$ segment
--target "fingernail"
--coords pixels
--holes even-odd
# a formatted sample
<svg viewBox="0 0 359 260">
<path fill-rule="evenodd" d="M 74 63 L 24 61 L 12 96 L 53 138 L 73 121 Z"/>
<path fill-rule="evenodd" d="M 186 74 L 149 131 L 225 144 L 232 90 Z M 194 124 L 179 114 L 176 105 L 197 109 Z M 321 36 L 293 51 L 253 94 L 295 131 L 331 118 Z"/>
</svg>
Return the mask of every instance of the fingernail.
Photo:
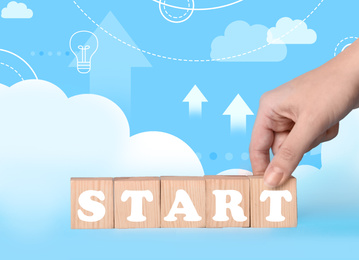
<svg viewBox="0 0 359 260">
<path fill-rule="evenodd" d="M 264 180 L 264 184 L 269 187 L 275 187 L 279 184 L 283 177 L 283 171 L 280 169 L 276 167 L 273 167 L 266 175 L 265 173 Z"/>
</svg>

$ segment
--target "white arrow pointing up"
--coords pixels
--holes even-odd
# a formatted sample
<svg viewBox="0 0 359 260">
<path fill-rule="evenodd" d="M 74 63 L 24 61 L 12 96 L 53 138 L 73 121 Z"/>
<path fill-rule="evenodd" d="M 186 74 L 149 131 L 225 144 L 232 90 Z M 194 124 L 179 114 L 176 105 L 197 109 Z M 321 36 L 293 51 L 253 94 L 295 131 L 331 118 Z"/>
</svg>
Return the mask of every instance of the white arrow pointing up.
<svg viewBox="0 0 359 260">
<path fill-rule="evenodd" d="M 192 117 L 201 117 L 202 113 L 202 103 L 204 102 L 208 102 L 204 95 L 202 93 L 196 85 L 195 85 L 187 95 L 183 101 L 184 102 L 188 102 L 189 104 L 189 116 Z"/>
<path fill-rule="evenodd" d="M 237 94 L 237 95 L 228 107 L 223 114 L 224 115 L 230 115 L 231 133 L 234 133 L 239 132 L 246 133 L 246 116 L 253 115 L 254 115 L 250 108 L 248 106 L 239 94 Z"/>
</svg>

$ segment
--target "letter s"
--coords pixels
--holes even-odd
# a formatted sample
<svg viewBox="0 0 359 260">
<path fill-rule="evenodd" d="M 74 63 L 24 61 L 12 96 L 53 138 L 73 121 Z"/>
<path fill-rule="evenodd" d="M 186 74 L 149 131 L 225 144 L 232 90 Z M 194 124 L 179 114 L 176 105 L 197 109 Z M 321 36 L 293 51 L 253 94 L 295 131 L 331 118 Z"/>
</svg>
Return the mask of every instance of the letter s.
<svg viewBox="0 0 359 260">
<path fill-rule="evenodd" d="M 88 190 L 80 194 L 78 201 L 79 201 L 79 205 L 85 210 L 94 213 L 92 214 L 94 215 L 90 216 L 85 215 L 81 209 L 78 210 L 78 215 L 79 219 L 85 222 L 96 222 L 101 220 L 105 216 L 106 212 L 104 205 L 91 199 L 93 197 L 95 197 L 102 201 L 106 200 L 105 199 L 105 195 L 102 191 Z"/>
</svg>

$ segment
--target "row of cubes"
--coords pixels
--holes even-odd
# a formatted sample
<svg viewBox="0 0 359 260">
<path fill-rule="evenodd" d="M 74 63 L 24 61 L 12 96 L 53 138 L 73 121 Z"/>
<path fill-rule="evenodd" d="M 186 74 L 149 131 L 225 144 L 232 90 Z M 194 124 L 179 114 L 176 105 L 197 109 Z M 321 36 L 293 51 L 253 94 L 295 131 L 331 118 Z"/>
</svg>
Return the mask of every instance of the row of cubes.
<svg viewBox="0 0 359 260">
<path fill-rule="evenodd" d="M 71 178 L 71 228 L 75 229 L 150 228 L 192 228 L 249 227 L 263 228 L 297 227 L 297 211 L 296 180 L 293 176 L 283 185 L 274 189 L 264 186 L 263 177 L 255 176 L 220 176 L 191 177 L 148 177 L 96 178 Z"/>
</svg>

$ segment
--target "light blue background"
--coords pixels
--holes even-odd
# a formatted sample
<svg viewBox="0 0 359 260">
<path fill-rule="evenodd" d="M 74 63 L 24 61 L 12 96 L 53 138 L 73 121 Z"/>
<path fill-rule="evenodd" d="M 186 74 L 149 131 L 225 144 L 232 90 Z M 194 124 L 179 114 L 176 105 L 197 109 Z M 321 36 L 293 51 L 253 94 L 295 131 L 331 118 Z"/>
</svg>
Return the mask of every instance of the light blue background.
<svg viewBox="0 0 359 260">
<path fill-rule="evenodd" d="M 247 150 L 255 116 L 248 117 L 247 136 L 230 136 L 229 131 L 229 117 L 221 115 L 236 95 L 240 94 L 255 114 L 258 108 L 258 101 L 261 94 L 331 59 L 336 45 L 342 38 L 358 35 L 359 3 L 353 0 L 327 1 L 307 20 L 308 27 L 317 31 L 318 39 L 314 45 L 298 45 L 288 46 L 288 55 L 284 61 L 276 63 L 182 63 L 146 56 L 152 68 L 132 68 L 132 113 L 128 117 L 131 127 L 131 134 L 152 130 L 157 130 L 174 134 L 186 142 L 197 152 L 202 154 L 202 163 L 206 174 L 215 174 L 226 169 L 237 168 L 250 169 L 249 160 L 241 160 L 240 155 Z M 299 218 L 298 229 L 264 229 L 136 230 L 70 230 L 70 201 L 67 209 L 60 211 L 50 220 L 51 224 L 44 227 L 42 223 L 34 222 L 32 231 L 27 233 L 9 227 L 8 212 L 0 211 L 0 259 L 230 259 L 359 259 L 357 248 L 359 241 L 359 206 L 344 204 L 340 209 L 329 204 L 318 205 L 318 201 L 307 196 L 307 187 L 298 182 Z M 89 1 L 79 0 L 79 4 L 97 22 L 101 22 L 108 12 L 112 11 L 138 47 L 167 56 L 208 59 L 212 40 L 223 33 L 228 24 L 237 20 L 243 20 L 250 24 L 261 24 L 271 28 L 281 18 L 286 16 L 295 19 L 304 19 L 320 0 L 276 0 L 272 1 L 246 0 L 234 6 L 216 11 L 196 12 L 187 22 L 180 24 L 169 23 L 159 14 L 158 5 L 149 0 L 113 1 Z M 1 48 L 13 51 L 27 60 L 37 73 L 40 79 L 48 80 L 63 89 L 68 96 L 89 92 L 89 75 L 79 75 L 75 69 L 68 66 L 73 58 L 72 54 L 67 56 L 69 38 L 75 31 L 87 29 L 94 32 L 96 27 L 78 10 L 71 0 L 56 1 L 23 1 L 35 12 L 31 20 L 10 20 L 0 19 L 1 33 Z M 195 83 L 209 100 L 203 107 L 203 117 L 201 121 L 191 121 L 188 117 L 188 105 L 181 102 Z M 19 80 L 17 75 L 0 66 L 1 83 L 11 85 Z M 1 54 L 0 58 L 7 61 L 20 70 L 26 79 L 32 76 L 21 63 Z M 307 163 L 319 166 L 318 157 L 307 158 Z M 225 161 L 224 154 L 228 152 L 234 153 L 233 161 Z M 321 189 L 326 190 L 333 186 L 335 182 L 326 181 Z M 208 155 L 213 152 L 218 154 L 217 160 L 211 160 Z M 340 194 L 345 189 L 344 185 L 334 189 Z M 197 0 L 197 6 L 206 6 L 205 1 Z M 229 1 L 211 1 L 211 5 L 224 3 Z M 52 51 L 54 56 L 47 56 L 48 51 Z M 2 7 L 8 2 L 0 1 Z M 55 54 L 61 50 L 61 57 Z M 69 185 L 63 188 L 69 191 Z M 38 55 L 43 50 L 44 56 Z"/>
</svg>

